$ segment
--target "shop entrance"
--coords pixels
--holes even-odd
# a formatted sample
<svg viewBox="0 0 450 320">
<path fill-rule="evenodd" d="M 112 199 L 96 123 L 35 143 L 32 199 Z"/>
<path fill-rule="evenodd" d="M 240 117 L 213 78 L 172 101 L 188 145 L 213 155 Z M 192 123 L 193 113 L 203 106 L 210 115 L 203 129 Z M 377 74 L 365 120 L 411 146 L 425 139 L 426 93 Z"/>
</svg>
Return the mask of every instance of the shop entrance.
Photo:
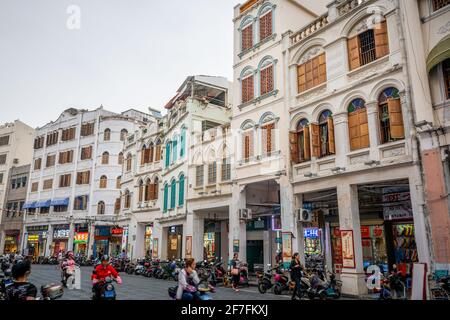
<svg viewBox="0 0 450 320">
<path fill-rule="evenodd" d="M 173 260 L 183 259 L 182 258 L 182 226 L 173 226 L 168 228 L 168 240 L 167 255 L 168 259 Z"/>
<path fill-rule="evenodd" d="M 248 266 L 249 272 L 254 272 L 255 270 L 255 264 L 259 264 L 260 265 L 264 263 L 263 242 L 262 240 L 248 240 L 247 243 L 247 254 Z"/>
<path fill-rule="evenodd" d="M 210 260 L 217 258 L 221 258 L 221 225 L 220 221 L 205 220 L 204 225 L 204 235 L 203 240 L 204 246 L 203 259 Z"/>
</svg>

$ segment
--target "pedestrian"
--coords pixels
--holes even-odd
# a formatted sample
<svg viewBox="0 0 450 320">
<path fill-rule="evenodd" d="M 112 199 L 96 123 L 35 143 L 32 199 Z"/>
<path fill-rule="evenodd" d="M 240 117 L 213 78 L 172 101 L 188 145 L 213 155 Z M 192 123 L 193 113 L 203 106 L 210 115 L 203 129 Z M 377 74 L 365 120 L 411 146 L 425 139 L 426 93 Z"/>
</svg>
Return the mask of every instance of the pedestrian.
<svg viewBox="0 0 450 320">
<path fill-rule="evenodd" d="M 298 291 L 300 288 L 301 277 L 301 273 L 303 268 L 301 264 L 300 259 L 299 253 L 294 253 L 290 266 L 291 274 L 291 280 L 295 282 L 295 285 L 292 296 L 292 300 L 295 300 L 298 296 L 299 298 Z"/>
<path fill-rule="evenodd" d="M 179 273 L 178 282 L 178 286 L 176 296 L 176 300 L 187 300 L 189 301 L 198 299 L 199 294 L 197 290 L 194 294 L 194 292 L 189 291 L 190 283 L 193 283 L 196 287 L 200 282 L 200 280 L 197 273 L 195 269 L 196 264 L 194 259 L 190 258 L 186 260 L 185 267 Z"/>
<path fill-rule="evenodd" d="M 239 264 L 238 253 L 234 253 L 233 258 L 231 261 L 231 271 L 230 271 L 232 278 L 232 287 L 235 292 L 239 292 L 240 273 L 239 268 Z"/>
</svg>

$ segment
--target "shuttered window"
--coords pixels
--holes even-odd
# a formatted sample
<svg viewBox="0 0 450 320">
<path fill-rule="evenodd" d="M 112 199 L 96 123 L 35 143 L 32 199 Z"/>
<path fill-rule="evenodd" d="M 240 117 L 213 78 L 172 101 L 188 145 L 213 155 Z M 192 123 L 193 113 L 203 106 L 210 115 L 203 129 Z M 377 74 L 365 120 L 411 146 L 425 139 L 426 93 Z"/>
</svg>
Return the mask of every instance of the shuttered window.
<svg viewBox="0 0 450 320">
<path fill-rule="evenodd" d="M 88 123 L 82 124 L 81 129 L 81 136 L 84 137 L 89 136 L 94 134 L 94 122 L 90 122 L 92 123 Z"/>
<path fill-rule="evenodd" d="M 217 180 L 217 163 L 215 162 L 208 164 L 208 184 L 215 184 Z"/>
<path fill-rule="evenodd" d="M 58 140 L 58 135 L 59 135 L 58 131 L 54 131 L 54 132 L 47 134 L 46 141 L 46 145 L 49 146 L 57 144 Z"/>
<path fill-rule="evenodd" d="M 379 110 L 380 126 L 381 142 L 384 143 L 404 139 L 404 129 L 402 111 L 401 106 L 401 102 L 399 92 L 396 88 L 391 87 L 383 91 L 379 98 Z"/>
<path fill-rule="evenodd" d="M 121 176 L 120 176 L 116 178 L 116 189 L 120 189 L 121 183 Z"/>
<path fill-rule="evenodd" d="M 253 131 L 248 131 L 243 134 L 242 159 L 246 162 L 248 162 L 253 155 L 253 143 L 254 145 L 253 138 Z"/>
<path fill-rule="evenodd" d="M 114 213 L 117 214 L 121 213 L 120 212 L 121 206 L 121 199 L 119 198 L 118 197 L 115 201 L 114 209 Z"/>
<path fill-rule="evenodd" d="M 129 191 L 130 190 L 126 190 L 124 196 L 124 208 L 129 209 L 131 205 L 131 195 Z"/>
<path fill-rule="evenodd" d="M 184 175 L 181 175 L 179 181 L 179 191 L 178 206 L 180 206 L 180 207 L 184 205 L 184 201 L 185 183 L 185 179 Z"/>
<path fill-rule="evenodd" d="M 77 128 L 74 127 L 70 128 L 62 130 L 62 135 L 61 140 L 64 141 L 69 141 L 75 139 L 76 129 Z"/>
<path fill-rule="evenodd" d="M 78 185 L 89 184 L 90 182 L 90 171 L 86 171 L 82 172 L 78 172 L 77 175 L 76 184 Z"/>
<path fill-rule="evenodd" d="M 40 170 L 42 165 L 42 159 L 40 158 L 38 158 L 34 160 L 34 170 Z M 3 163 L 7 162 L 6 161 L 6 154 L 5 156 L 5 161 Z M 2 162 L 3 161 L 0 161 L 0 165 Z"/>
<path fill-rule="evenodd" d="M 433 0 L 433 10 L 436 11 L 450 4 L 450 0 Z"/>
<path fill-rule="evenodd" d="M 131 154 L 128 154 L 127 156 L 126 167 L 126 171 L 131 171 L 132 165 L 132 158 Z"/>
<path fill-rule="evenodd" d="M 103 140 L 106 141 L 110 141 L 111 137 L 111 130 L 109 129 L 105 129 L 104 132 Z"/>
<path fill-rule="evenodd" d="M 326 64 L 326 54 L 324 53 L 316 57 L 297 67 L 298 87 L 298 92 L 301 93 L 305 91 L 315 87 L 327 81 Z"/>
<path fill-rule="evenodd" d="M 92 146 L 88 146 L 86 147 L 82 147 L 81 151 L 81 155 L 80 159 L 83 160 L 93 159 L 92 158 Z"/>
<path fill-rule="evenodd" d="M 249 101 L 253 100 L 254 96 L 254 76 L 252 75 L 247 77 L 242 80 L 242 103 L 245 103 Z"/>
<path fill-rule="evenodd" d="M 144 184 L 142 180 L 139 182 L 138 191 L 138 202 L 142 202 L 144 199 Z"/>
<path fill-rule="evenodd" d="M 121 165 L 123 164 L 124 158 L 123 154 L 121 151 L 118 156 L 118 164 Z"/>
<path fill-rule="evenodd" d="M 8 135 L 4 135 L 6 136 L 1 136 L 0 139 L 0 146 L 4 146 L 9 144 L 10 136 Z"/>
<path fill-rule="evenodd" d="M 43 148 L 44 144 L 45 138 L 44 136 L 40 137 L 35 138 L 34 145 L 34 149 L 39 149 Z"/>
<path fill-rule="evenodd" d="M 169 189 L 168 184 L 165 184 L 164 187 L 163 204 L 163 212 L 167 212 L 168 208 L 168 197 Z"/>
<path fill-rule="evenodd" d="M 335 154 L 334 129 L 332 114 L 330 111 L 326 110 L 320 115 L 318 124 L 310 124 L 311 132 L 311 136 L 313 156 L 319 158 L 334 154 Z"/>
<path fill-rule="evenodd" d="M 71 174 L 64 174 L 66 175 L 61 175 L 59 181 L 59 187 L 70 187 L 71 183 Z"/>
<path fill-rule="evenodd" d="M 174 209 L 176 205 L 176 181 L 174 180 L 172 180 L 171 185 L 171 194 L 170 209 Z"/>
<path fill-rule="evenodd" d="M 311 157 L 310 144 L 310 127 L 308 121 L 305 119 L 301 119 L 298 124 L 296 131 L 290 132 L 290 145 L 291 161 L 295 164 L 307 161 L 309 161 Z"/>
<path fill-rule="evenodd" d="M 250 25 L 243 28 L 241 33 L 242 39 L 242 50 L 244 51 L 253 47 L 253 24 L 250 24 Z"/>
<path fill-rule="evenodd" d="M 444 86 L 446 94 L 446 98 L 449 99 L 450 99 L 450 59 L 446 59 L 443 63 L 444 82 Z"/>
<path fill-rule="evenodd" d="M 366 148 L 370 146 L 369 139 L 369 134 L 367 112 L 364 100 L 360 99 L 355 99 L 349 104 L 348 109 L 348 124 L 349 128 L 350 148 L 351 150 L 355 150 L 363 148 Z"/>
<path fill-rule="evenodd" d="M 106 189 L 107 188 L 108 180 L 107 176 L 104 175 L 100 177 L 100 179 L 99 188 L 104 189 Z"/>
<path fill-rule="evenodd" d="M 272 11 L 271 11 L 266 14 L 261 17 L 260 17 L 259 21 L 260 27 L 260 39 L 258 40 L 262 41 L 271 36 L 272 34 L 273 26 Z"/>
<path fill-rule="evenodd" d="M 47 155 L 46 162 L 46 168 L 53 167 L 55 165 L 56 159 L 56 155 Z"/>
<path fill-rule="evenodd" d="M 171 154 L 171 142 L 167 142 L 166 144 L 165 153 L 165 166 L 168 167 L 170 166 Z"/>
<path fill-rule="evenodd" d="M 274 151 L 275 133 L 275 126 L 274 122 L 269 124 L 262 127 L 262 137 L 263 155 L 266 156 L 270 156 L 273 151 Z"/>
<path fill-rule="evenodd" d="M 31 186 L 31 192 L 36 192 L 38 191 L 39 183 L 40 182 L 33 182 Z"/>
<path fill-rule="evenodd" d="M 204 165 L 199 165 L 197 166 L 196 167 L 196 187 L 200 187 L 203 186 L 204 182 Z"/>
<path fill-rule="evenodd" d="M 368 30 L 348 39 L 348 44 L 349 66 L 350 70 L 353 70 L 361 66 L 365 65 L 389 54 L 389 46 L 388 39 L 387 22 L 384 21 L 379 24 L 375 25 L 374 29 Z"/>
<path fill-rule="evenodd" d="M 153 191 L 152 198 L 153 200 L 157 200 L 159 196 L 159 182 L 157 178 L 156 178 L 154 183 L 153 186 Z"/>
<path fill-rule="evenodd" d="M 53 185 L 53 179 L 46 179 L 48 180 L 44 180 L 43 183 L 43 190 L 45 190 L 52 189 Z"/>
<path fill-rule="evenodd" d="M 109 164 L 109 154 L 108 152 L 104 152 L 102 155 L 101 163 L 102 165 L 106 165 Z"/>
<path fill-rule="evenodd" d="M 155 155 L 155 162 L 159 162 L 161 159 L 161 144 L 158 143 L 156 146 Z"/>
<path fill-rule="evenodd" d="M 73 163 L 73 150 L 69 150 L 69 151 L 60 152 L 59 155 L 59 164 Z"/>
<path fill-rule="evenodd" d="M 273 73 L 274 68 L 272 64 L 260 71 L 260 94 L 263 95 L 269 93 L 274 90 L 274 71 Z"/>
<path fill-rule="evenodd" d="M 231 179 L 231 167 L 230 158 L 224 158 L 222 159 L 221 176 L 221 180 L 223 181 L 227 181 Z"/>
</svg>

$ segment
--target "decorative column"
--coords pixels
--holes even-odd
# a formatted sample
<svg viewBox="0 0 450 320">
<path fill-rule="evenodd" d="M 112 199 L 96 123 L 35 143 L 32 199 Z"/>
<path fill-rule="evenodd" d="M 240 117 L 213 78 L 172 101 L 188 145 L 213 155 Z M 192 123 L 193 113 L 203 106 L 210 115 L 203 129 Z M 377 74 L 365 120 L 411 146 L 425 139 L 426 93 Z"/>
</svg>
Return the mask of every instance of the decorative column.
<svg viewBox="0 0 450 320">
<path fill-rule="evenodd" d="M 48 257 L 49 256 L 51 255 L 51 250 L 53 239 L 53 227 L 50 223 L 48 226 L 47 235 L 46 245 L 45 247 L 44 256 Z"/>
<path fill-rule="evenodd" d="M 297 226 L 296 235 L 296 239 L 295 244 L 296 242 L 297 249 L 294 249 L 294 252 L 298 252 L 300 256 L 300 260 L 303 265 L 305 265 L 305 254 L 304 233 L 304 227 L 302 223 L 297 223 L 297 217 L 295 213 L 294 214 L 294 221 L 296 228 Z M 295 208 L 299 209 L 303 208 L 303 194 L 298 194 L 293 196 L 296 201 L 296 205 Z M 293 244 L 293 248 L 295 248 L 294 246 Z"/>
<path fill-rule="evenodd" d="M 341 167 L 346 168 L 348 163 L 347 160 L 347 155 L 350 151 L 350 142 L 348 130 L 348 113 L 346 112 L 336 113 L 333 117 L 334 127 L 334 134 L 336 154 L 336 159 L 335 164 L 337 167 Z"/>
<path fill-rule="evenodd" d="M 239 209 L 243 209 L 246 208 L 246 193 L 245 186 L 241 186 L 237 184 L 233 184 L 232 200 L 230 205 L 229 218 L 229 255 L 231 259 L 236 251 L 237 250 L 233 250 L 238 248 L 239 260 L 246 261 L 246 222 L 239 219 Z M 235 241 L 239 241 L 239 245 L 234 248 Z"/>
<path fill-rule="evenodd" d="M 88 231 L 89 232 L 88 236 L 87 255 L 89 258 L 94 253 L 95 235 L 95 223 L 91 222 L 90 221 L 88 228 L 89 228 Z"/>
<path fill-rule="evenodd" d="M 378 147 L 380 143 L 379 134 L 379 129 L 378 131 L 379 126 L 378 121 L 379 123 L 378 108 L 378 101 L 371 101 L 366 103 L 366 109 L 368 120 L 369 133 L 370 149 L 370 159 L 376 161 L 380 161 L 380 155 L 378 151 Z"/>
<path fill-rule="evenodd" d="M 201 261 L 205 258 L 203 256 L 204 248 L 203 238 L 204 230 L 204 219 L 200 217 L 195 212 L 191 212 L 187 214 L 186 226 L 185 239 L 183 239 L 185 244 L 183 247 L 184 252 L 182 252 L 182 256 L 186 258 L 187 241 L 187 237 L 191 237 L 191 257 L 197 261 Z"/>
<path fill-rule="evenodd" d="M 292 235 L 292 253 L 299 252 L 299 244 L 297 240 L 299 240 L 299 235 L 297 226 L 296 215 L 295 217 L 296 208 L 294 202 L 293 188 L 287 176 L 281 176 L 279 181 L 280 187 L 280 193 L 281 215 L 282 232 L 290 232 Z"/>
<path fill-rule="evenodd" d="M 341 275 L 341 279 L 343 283 L 342 290 L 343 293 L 356 296 L 367 294 L 367 288 L 365 280 L 365 275 L 363 267 L 363 258 L 360 221 L 357 185 L 349 185 L 344 183 L 337 186 L 338 205 L 339 215 L 339 227 L 341 232 L 341 236 L 343 236 L 345 231 L 351 231 L 347 233 L 348 237 L 342 238 L 342 243 L 343 266 Z"/>
<path fill-rule="evenodd" d="M 69 233 L 68 246 L 68 250 L 66 251 L 72 251 L 73 253 L 74 247 L 74 241 L 75 225 L 73 219 L 71 219 L 69 227 Z"/>
</svg>

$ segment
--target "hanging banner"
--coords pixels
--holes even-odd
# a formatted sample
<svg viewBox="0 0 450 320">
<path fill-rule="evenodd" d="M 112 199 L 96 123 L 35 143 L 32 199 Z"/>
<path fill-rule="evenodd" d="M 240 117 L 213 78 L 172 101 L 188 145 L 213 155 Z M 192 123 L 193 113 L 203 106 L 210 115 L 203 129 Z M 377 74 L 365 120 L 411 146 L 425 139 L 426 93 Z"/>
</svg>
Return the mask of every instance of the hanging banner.
<svg viewBox="0 0 450 320">
<path fill-rule="evenodd" d="M 186 236 L 186 254 L 185 252 L 186 258 L 192 258 L 192 236 Z"/>
<path fill-rule="evenodd" d="M 341 230 L 342 253 L 343 263 L 343 267 L 346 268 L 352 268 L 352 269 L 356 268 L 355 256 L 354 249 L 354 245 L 353 230 Z"/>
<path fill-rule="evenodd" d="M 283 232 L 282 235 L 282 248 L 283 262 L 286 263 L 290 263 L 292 259 L 293 252 L 292 251 L 292 233 L 290 232 Z"/>
</svg>

